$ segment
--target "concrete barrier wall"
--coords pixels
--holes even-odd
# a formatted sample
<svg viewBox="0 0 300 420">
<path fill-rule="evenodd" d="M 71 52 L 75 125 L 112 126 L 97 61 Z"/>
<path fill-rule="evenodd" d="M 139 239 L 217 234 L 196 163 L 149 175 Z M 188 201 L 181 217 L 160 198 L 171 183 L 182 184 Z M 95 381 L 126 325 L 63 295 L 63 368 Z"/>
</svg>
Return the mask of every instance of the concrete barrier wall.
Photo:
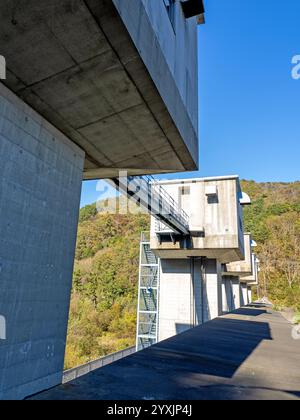
<svg viewBox="0 0 300 420">
<path fill-rule="evenodd" d="M 63 383 L 66 383 L 76 379 L 77 378 L 85 375 L 93 371 L 103 367 L 128 356 L 136 352 L 136 347 L 134 346 L 114 353 L 93 361 L 77 367 L 69 370 L 65 371 L 63 375 Z"/>
</svg>

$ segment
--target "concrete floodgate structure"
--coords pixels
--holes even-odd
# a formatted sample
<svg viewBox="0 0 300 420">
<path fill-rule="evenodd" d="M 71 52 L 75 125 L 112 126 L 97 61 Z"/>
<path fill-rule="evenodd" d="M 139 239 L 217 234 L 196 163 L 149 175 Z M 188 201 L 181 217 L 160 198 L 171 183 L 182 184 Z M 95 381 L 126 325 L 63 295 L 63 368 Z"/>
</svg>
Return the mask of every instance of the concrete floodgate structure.
<svg viewBox="0 0 300 420">
<path fill-rule="evenodd" d="M 6 79 L 0 83 L 0 172 L 1 176 L 0 203 L 0 399 L 21 399 L 34 393 L 61 383 L 63 367 L 81 185 L 82 180 L 118 176 L 119 170 L 126 170 L 129 175 L 183 171 L 198 169 L 198 111 L 197 24 L 203 21 L 203 6 L 201 1 L 188 0 L 184 6 L 180 1 L 173 2 L 138 0 L 49 0 L 12 2 L 5 0 L 0 3 L 0 52 L 6 63 Z"/>
</svg>

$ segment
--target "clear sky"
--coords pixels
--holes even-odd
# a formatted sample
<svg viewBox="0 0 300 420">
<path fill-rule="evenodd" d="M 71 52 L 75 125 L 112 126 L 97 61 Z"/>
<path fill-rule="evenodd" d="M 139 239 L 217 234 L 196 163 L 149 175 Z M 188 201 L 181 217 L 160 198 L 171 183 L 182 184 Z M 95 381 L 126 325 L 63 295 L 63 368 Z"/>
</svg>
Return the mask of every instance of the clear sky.
<svg viewBox="0 0 300 420">
<path fill-rule="evenodd" d="M 205 176 L 232 174 L 239 174 L 241 178 L 263 181 L 291 181 L 300 180 L 300 80 L 292 79 L 292 57 L 300 54 L 300 0 L 206 0 L 206 24 L 199 27 L 199 39 L 200 161 L 200 168 L 199 172 L 176 175 L 176 177 Z M 99 195 L 95 182 L 83 183 L 82 205 L 96 201 Z M 110 189 L 107 194 L 112 194 Z"/>
</svg>

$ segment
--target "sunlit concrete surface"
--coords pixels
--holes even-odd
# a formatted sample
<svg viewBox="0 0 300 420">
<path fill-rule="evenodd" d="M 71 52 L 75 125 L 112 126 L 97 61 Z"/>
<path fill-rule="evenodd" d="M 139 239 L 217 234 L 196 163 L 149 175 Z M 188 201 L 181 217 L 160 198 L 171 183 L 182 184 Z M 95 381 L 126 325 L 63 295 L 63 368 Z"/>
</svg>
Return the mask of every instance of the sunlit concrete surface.
<svg viewBox="0 0 300 420">
<path fill-rule="evenodd" d="M 251 307 L 245 307 L 155 345 L 77 380 L 32 397 L 36 400 L 79 400 L 132 399 L 203 400 L 300 400 L 300 340 L 292 339 L 292 325 L 279 314 L 268 307 L 255 305 Z"/>
</svg>

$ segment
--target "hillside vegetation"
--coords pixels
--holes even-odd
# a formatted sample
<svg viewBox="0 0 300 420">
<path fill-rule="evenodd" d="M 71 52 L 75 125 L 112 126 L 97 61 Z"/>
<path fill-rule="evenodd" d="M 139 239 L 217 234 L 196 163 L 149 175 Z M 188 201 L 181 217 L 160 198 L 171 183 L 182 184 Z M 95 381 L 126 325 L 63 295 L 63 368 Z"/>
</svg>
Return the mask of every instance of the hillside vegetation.
<svg viewBox="0 0 300 420">
<path fill-rule="evenodd" d="M 260 285 L 260 295 L 267 295 L 275 305 L 285 307 L 292 307 L 300 312 L 300 182 L 292 183 L 262 183 L 258 184 L 253 181 L 242 181 L 243 190 L 251 196 L 252 201 L 252 205 L 246 208 L 244 213 L 245 225 L 245 229 L 251 232 L 258 245 L 256 251 L 261 262 Z"/>
<path fill-rule="evenodd" d="M 65 365 L 66 369 L 79 365 L 135 344 L 136 318 L 140 235 L 142 231 L 149 230 L 149 216 L 141 214 L 135 215 L 114 215 L 102 213 L 97 214 L 95 204 L 82 209 L 80 213 L 72 293 Z"/>
<path fill-rule="evenodd" d="M 66 357 L 66 367 L 67 369 L 135 344 L 138 273 L 140 231 L 149 230 L 149 216 L 141 214 L 121 215 L 113 215 L 102 212 L 98 213 L 94 204 L 81 209 L 77 243 Z M 245 209 L 245 229 L 252 232 L 258 246 L 256 250 L 262 263 L 262 271 L 260 277 L 260 296 L 267 294 L 270 300 L 279 306 L 287 306 L 300 310 L 300 182 L 291 184 L 271 183 L 258 184 L 252 181 L 242 181 L 243 190 L 251 196 L 253 205 Z"/>
</svg>

